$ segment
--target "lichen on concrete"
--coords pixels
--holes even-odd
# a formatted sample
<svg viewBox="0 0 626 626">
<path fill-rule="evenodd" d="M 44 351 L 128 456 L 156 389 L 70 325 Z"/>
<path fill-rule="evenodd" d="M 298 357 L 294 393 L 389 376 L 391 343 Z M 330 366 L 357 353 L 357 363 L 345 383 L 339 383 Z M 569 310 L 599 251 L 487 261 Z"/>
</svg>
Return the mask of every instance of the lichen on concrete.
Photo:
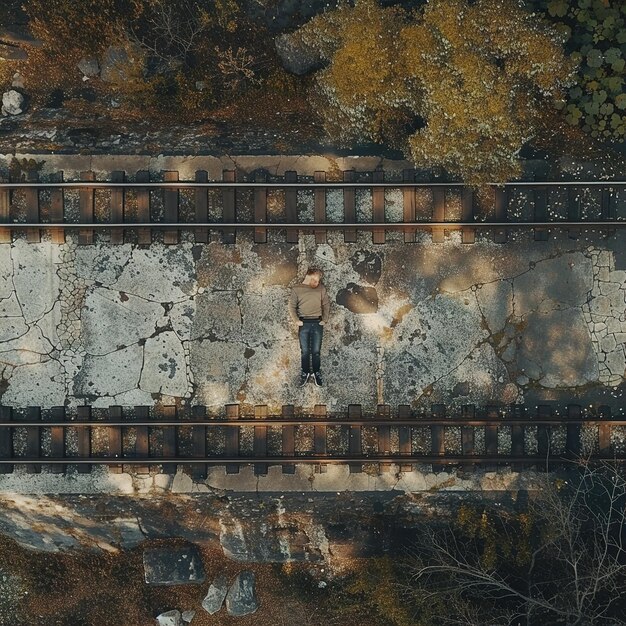
<svg viewBox="0 0 626 626">
<path fill-rule="evenodd" d="M 239 232 L 234 246 L 213 238 L 209 244 L 196 244 L 186 235 L 179 244 L 167 246 L 156 240 L 148 247 L 130 243 L 114 246 L 98 236 L 94 245 L 78 246 L 75 235 L 68 232 L 65 244 L 28 244 L 22 236 L 0 247 L 0 402 L 14 406 L 107 405 L 206 404 L 211 412 L 222 413 L 225 403 L 239 403 L 245 413 L 257 404 L 268 404 L 272 412 L 289 403 L 308 414 L 317 403 L 337 412 L 356 402 L 372 412 L 378 404 L 407 404 L 420 409 L 438 401 L 448 405 L 523 402 L 529 393 L 550 395 L 560 390 L 613 389 L 624 382 L 626 331 L 626 273 L 621 267 L 620 238 L 569 239 L 565 233 L 554 232 L 548 242 L 534 242 L 532 233 L 511 232 L 507 245 L 494 244 L 491 232 L 479 233 L 475 245 L 462 244 L 459 231 L 448 232 L 443 243 L 434 244 L 427 233 L 418 233 L 414 244 L 405 244 L 401 233 L 387 233 L 387 243 L 374 246 L 370 232 L 358 232 L 357 243 L 345 243 L 342 232 L 327 231 L 325 242 L 316 242 L 315 234 L 302 230 L 298 244 L 285 243 L 283 232 L 270 232 L 268 244 L 255 244 L 249 232 Z M 332 303 L 331 318 L 324 331 L 322 354 L 323 388 L 296 385 L 300 366 L 298 331 L 286 312 L 290 290 L 311 266 L 321 267 Z M 390 222 L 402 219 L 402 191 L 387 189 L 385 215 Z M 342 220 L 342 195 L 335 190 L 327 192 L 327 217 L 333 222 Z M 372 219 L 370 190 L 356 190 L 358 220 Z M 297 205 L 301 217 L 313 218 L 313 193 L 300 191 Z M 236 162 L 244 176 L 256 171 L 258 160 Z M 250 192 L 240 196 L 241 219 L 250 212 Z M 282 198 L 276 194 L 270 197 L 272 214 L 280 215 Z M 295 163 L 286 160 L 269 169 L 274 176 Z M 450 215 L 458 217 L 458 199 L 451 198 Z M 210 176 L 219 177 L 223 163 L 215 161 Z M 329 162 L 318 159 L 308 165 L 325 168 Z"/>
</svg>

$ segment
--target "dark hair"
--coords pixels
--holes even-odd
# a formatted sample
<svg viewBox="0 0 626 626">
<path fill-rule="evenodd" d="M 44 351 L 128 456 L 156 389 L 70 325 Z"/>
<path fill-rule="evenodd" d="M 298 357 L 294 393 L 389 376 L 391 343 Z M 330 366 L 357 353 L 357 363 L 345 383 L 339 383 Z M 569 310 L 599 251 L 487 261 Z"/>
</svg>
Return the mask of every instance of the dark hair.
<svg viewBox="0 0 626 626">
<path fill-rule="evenodd" d="M 321 277 L 323 276 L 323 271 L 317 268 L 309 268 L 306 273 L 306 276 L 317 275 Z"/>
</svg>

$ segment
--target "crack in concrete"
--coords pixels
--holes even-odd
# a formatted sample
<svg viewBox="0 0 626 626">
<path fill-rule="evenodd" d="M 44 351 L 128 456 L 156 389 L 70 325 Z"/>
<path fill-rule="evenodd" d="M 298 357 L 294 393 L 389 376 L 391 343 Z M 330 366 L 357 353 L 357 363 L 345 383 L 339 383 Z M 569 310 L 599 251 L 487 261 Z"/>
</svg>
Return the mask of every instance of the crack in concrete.
<svg viewBox="0 0 626 626">
<path fill-rule="evenodd" d="M 142 362 L 136 386 L 136 389 L 142 390 L 140 385 L 143 372 L 145 364 L 145 342 L 142 348 Z"/>
</svg>

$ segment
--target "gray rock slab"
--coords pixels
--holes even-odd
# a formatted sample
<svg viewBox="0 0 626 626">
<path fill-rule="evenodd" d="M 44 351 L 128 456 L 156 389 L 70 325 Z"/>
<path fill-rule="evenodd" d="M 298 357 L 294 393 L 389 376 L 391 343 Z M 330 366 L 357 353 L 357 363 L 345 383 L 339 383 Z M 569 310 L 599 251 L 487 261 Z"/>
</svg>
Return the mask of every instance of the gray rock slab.
<svg viewBox="0 0 626 626">
<path fill-rule="evenodd" d="M 84 76 L 91 77 L 97 76 L 100 72 L 100 66 L 97 59 L 93 57 L 88 57 L 86 58 L 82 58 L 77 64 L 78 69 Z"/>
<path fill-rule="evenodd" d="M 0 317 L 22 317 L 22 311 L 18 301 L 17 296 L 15 292 L 11 292 L 9 295 L 1 299 L 0 300 Z"/>
<path fill-rule="evenodd" d="M 81 396 L 112 396 L 134 389 L 138 387 L 142 368 L 144 362 L 143 353 L 144 348 L 139 345 L 133 345 L 126 348 L 112 352 L 103 356 L 86 355 L 83 364 L 75 380 L 74 394 Z"/>
<path fill-rule="evenodd" d="M 415 308 L 407 313 L 396 327 L 393 341 L 389 341 L 385 347 L 385 358 L 384 383 L 386 391 L 399 402 L 406 402 L 412 397 L 421 395 L 428 386 L 446 376 L 461 364 L 487 334 L 480 324 L 481 315 L 474 297 L 461 294 L 442 294 L 419 302 Z M 448 322 L 452 319 L 456 320 L 453 325 Z"/>
<path fill-rule="evenodd" d="M 578 252 L 544 260 L 535 264 L 530 270 L 513 278 L 514 300 L 514 312 L 517 317 L 523 316 L 532 311 L 544 312 L 553 309 L 562 309 L 571 306 L 579 306 L 586 302 L 588 294 L 593 285 L 593 269 L 591 259 Z"/>
<path fill-rule="evenodd" d="M 174 585 L 202 583 L 205 579 L 205 573 L 200 554 L 197 547 L 191 545 L 186 547 L 146 548 L 143 554 L 144 575 L 146 584 L 157 585 Z"/>
<path fill-rule="evenodd" d="M 624 377 L 625 373 L 625 369 L 626 365 L 624 351 L 622 350 L 616 350 L 606 355 L 606 364 L 611 374 L 615 376 Z"/>
<path fill-rule="evenodd" d="M 191 338 L 212 341 L 240 341 L 242 337 L 242 316 L 240 308 L 240 301 L 242 294 L 238 295 L 236 291 L 207 291 L 195 297 L 196 309 L 191 331 Z"/>
<path fill-rule="evenodd" d="M 202 607 L 210 614 L 214 614 L 219 611 L 226 596 L 229 588 L 228 581 L 224 574 L 220 574 L 217 578 L 215 578 L 210 586 L 206 595 L 202 602 Z"/>
<path fill-rule="evenodd" d="M 286 328 L 292 327 L 288 315 L 286 304 L 289 297 L 289 290 L 284 287 L 270 286 L 265 288 L 262 294 L 253 293 L 245 294 L 242 298 L 241 310 L 242 320 L 242 332 L 248 345 L 255 346 L 264 343 L 284 340 Z M 257 331 L 262 328 L 262 333 Z"/>
<path fill-rule="evenodd" d="M 61 343 L 57 329 L 62 319 L 61 302 L 57 300 L 51 310 L 44 314 L 36 323 L 43 337 L 50 345 L 50 347 L 59 350 L 61 349 Z"/>
<path fill-rule="evenodd" d="M 27 364 L 15 368 L 9 382 L 9 386 L 2 397 L 3 404 L 15 406 L 22 406 L 26 403 L 29 405 L 46 407 L 63 406 L 67 395 L 65 383 L 65 375 L 61 364 L 55 360 L 50 360 L 46 362 Z"/>
<path fill-rule="evenodd" d="M 187 623 L 191 623 L 196 613 L 196 611 L 192 610 L 188 610 L 181 613 L 183 614 L 181 615 L 183 622 Z"/>
<path fill-rule="evenodd" d="M 166 612 L 162 613 L 156 617 L 157 624 L 160 626 L 183 626 L 182 617 L 180 611 L 176 610 L 171 610 Z"/>
<path fill-rule="evenodd" d="M 323 543 L 325 539 L 315 528 L 305 524 L 268 525 L 262 519 L 235 519 L 224 516 L 220 521 L 220 543 L 225 555 L 230 559 L 241 562 L 267 562 L 280 563 L 302 561 L 313 562 L 322 560 Z"/>
<path fill-rule="evenodd" d="M 158 243 L 153 243 L 150 248 L 133 250 L 131 261 L 125 265 L 116 282 L 112 284 L 111 288 L 155 302 L 171 303 L 186 299 L 196 288 L 196 272 L 190 244 L 184 244 L 166 247 Z"/>
<path fill-rule="evenodd" d="M 243 571 L 237 575 L 226 596 L 226 605 L 229 615 L 234 616 L 243 616 L 253 613 L 257 610 L 259 605 L 255 589 L 255 577 L 253 572 L 247 571 Z"/>
<path fill-rule="evenodd" d="M 0 319 L 0 350 L 3 342 L 10 342 L 22 336 L 23 336 L 28 332 L 29 328 L 24 321 L 23 318 L 15 317 L 5 317 Z"/>
<path fill-rule="evenodd" d="M 517 385 L 510 380 L 508 371 L 504 364 L 497 356 L 492 346 L 486 343 L 482 343 L 477 347 L 454 369 L 449 372 L 445 378 L 436 381 L 433 386 L 433 392 L 429 399 L 432 402 L 440 402 L 446 397 L 451 387 L 456 387 L 458 394 L 455 401 L 459 402 L 464 398 L 468 401 L 471 397 L 472 403 L 487 404 L 494 398 L 498 398 L 505 403 L 513 403 L 521 400 Z"/>
<path fill-rule="evenodd" d="M 214 407 L 219 407 L 229 402 L 231 398 L 235 397 L 246 379 L 244 349 L 240 343 L 233 343 L 222 341 L 198 341 L 190 342 L 190 365 L 196 387 L 196 397 L 201 404 Z"/>
<path fill-rule="evenodd" d="M 19 366 L 25 364 L 39 363 L 49 359 L 49 353 L 53 350 L 53 346 L 43 335 L 41 329 L 34 325 L 28 328 L 24 325 L 25 332 L 13 339 L 2 342 L 0 340 L 0 347 L 1 361 L 15 366 Z M 0 318 L 0 330 L 3 325 L 3 320 Z"/>
<path fill-rule="evenodd" d="M 181 341 L 186 341 L 190 339 L 196 315 L 196 299 L 191 300 L 175 304 L 171 308 L 168 316 L 173 330 Z"/>
<path fill-rule="evenodd" d="M 101 287 L 92 287 L 86 292 L 85 302 L 82 312 L 82 329 L 84 350 L 93 355 L 103 355 L 136 343 L 140 340 L 148 338 L 154 333 L 157 321 L 163 316 L 164 310 L 161 305 L 127 293 Z"/>
<path fill-rule="evenodd" d="M 23 311 L 25 322 L 30 323 L 38 319 L 52 308 L 59 295 L 60 282 L 55 269 L 56 265 L 60 263 L 60 247 L 49 243 L 31 244 L 22 239 L 18 239 L 14 244 L 12 255 L 18 261 L 13 264 L 13 282 Z"/>
<path fill-rule="evenodd" d="M 517 357 L 517 369 L 532 379 L 537 379 L 540 384 L 548 388 L 581 386 L 598 380 L 598 364 L 587 325 L 579 307 L 527 315 L 527 327 L 522 332 Z"/>
<path fill-rule="evenodd" d="M 86 280 L 96 281 L 104 286 L 108 286 L 115 282 L 119 277 L 126 265 L 130 263 L 134 248 L 129 244 L 114 246 L 106 244 L 97 244 L 92 246 L 80 246 L 76 248 L 75 253 L 74 268 L 77 276 Z"/>
<path fill-rule="evenodd" d="M 144 350 L 143 366 L 139 385 L 142 390 L 155 393 L 160 393 L 173 396 L 186 396 L 189 384 L 187 379 L 186 364 L 184 350 L 179 338 L 173 331 L 166 331 L 146 340 Z"/>
</svg>

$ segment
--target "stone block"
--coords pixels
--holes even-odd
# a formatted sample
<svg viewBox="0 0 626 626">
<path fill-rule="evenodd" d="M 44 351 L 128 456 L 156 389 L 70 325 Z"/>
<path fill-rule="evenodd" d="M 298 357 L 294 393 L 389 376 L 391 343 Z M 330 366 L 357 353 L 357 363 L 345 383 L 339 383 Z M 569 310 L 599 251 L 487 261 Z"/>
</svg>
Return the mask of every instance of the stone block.
<svg viewBox="0 0 626 626">
<path fill-rule="evenodd" d="M 213 582 L 209 588 L 208 592 L 202 603 L 202 607 L 210 614 L 214 614 L 219 611 L 226 596 L 228 591 L 228 582 L 224 574 L 220 574 Z"/>
<path fill-rule="evenodd" d="M 244 616 L 255 612 L 258 608 L 258 602 L 255 590 L 255 578 L 253 573 L 249 571 L 239 573 L 226 595 L 226 605 L 229 615 L 234 616 Z"/>
<path fill-rule="evenodd" d="M 157 616 L 156 619 L 159 626 L 182 626 L 182 619 L 180 611 L 176 610 L 172 610 L 163 613 Z"/>
<path fill-rule="evenodd" d="M 143 559 L 145 582 L 152 585 L 173 585 L 202 583 L 205 579 L 205 574 L 200 555 L 196 547 L 191 545 L 184 547 L 145 548 Z"/>
</svg>

